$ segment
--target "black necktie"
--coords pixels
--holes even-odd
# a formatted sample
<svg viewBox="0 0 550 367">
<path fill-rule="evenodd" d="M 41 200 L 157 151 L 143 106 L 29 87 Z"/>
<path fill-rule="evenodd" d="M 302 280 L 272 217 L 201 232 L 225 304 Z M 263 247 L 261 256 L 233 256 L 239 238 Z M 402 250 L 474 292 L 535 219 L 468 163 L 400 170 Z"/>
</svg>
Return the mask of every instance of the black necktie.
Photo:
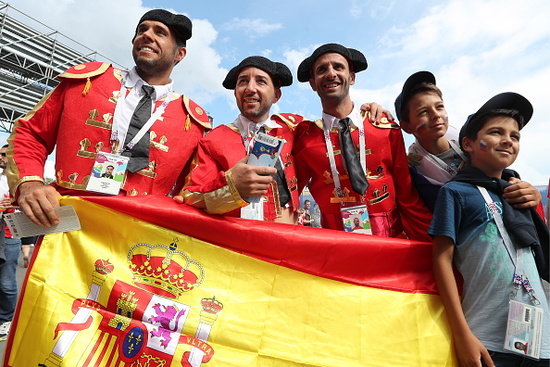
<svg viewBox="0 0 550 367">
<path fill-rule="evenodd" d="M 143 84 L 142 89 L 145 94 L 138 103 L 131 118 L 127 134 L 124 145 L 125 147 L 134 137 L 151 116 L 152 104 L 152 100 L 151 96 L 154 91 L 154 87 Z M 134 146 L 131 150 L 123 152 L 123 155 L 131 157 L 128 163 L 127 170 L 133 173 L 148 167 L 149 161 L 149 155 L 150 135 L 148 131 Z"/>
<path fill-rule="evenodd" d="M 368 183 L 366 179 L 365 173 L 362 168 L 359 159 L 357 155 L 355 146 L 353 142 L 349 128 L 349 118 L 346 118 L 339 121 L 341 126 L 340 135 L 342 147 L 341 148 L 342 153 L 346 166 L 353 190 L 363 196 L 368 187 Z"/>
<path fill-rule="evenodd" d="M 272 176 L 277 183 L 280 207 L 284 207 L 290 200 L 290 193 L 287 184 L 285 175 L 284 170 L 282 166 L 280 157 L 278 158 L 275 164 L 275 168 L 277 169 L 277 173 Z M 265 126 L 261 126 L 258 132 L 266 133 Z"/>
</svg>

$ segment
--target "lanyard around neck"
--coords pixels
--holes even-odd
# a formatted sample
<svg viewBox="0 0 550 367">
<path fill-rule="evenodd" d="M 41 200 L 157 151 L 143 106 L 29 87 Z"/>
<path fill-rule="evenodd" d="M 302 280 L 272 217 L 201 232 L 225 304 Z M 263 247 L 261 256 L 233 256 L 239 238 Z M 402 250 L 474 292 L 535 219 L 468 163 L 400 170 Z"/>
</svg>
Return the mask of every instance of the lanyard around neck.
<svg viewBox="0 0 550 367">
<path fill-rule="evenodd" d="M 257 124 L 252 125 L 255 126 L 251 135 L 249 128 L 245 129 L 245 125 L 242 120 L 238 116 L 238 123 L 234 123 L 238 130 L 240 135 L 243 142 L 244 147 L 246 151 L 246 154 L 249 154 L 254 144 L 256 135 L 264 125 L 259 126 L 259 128 Z M 246 125 L 250 128 L 250 123 Z"/>
<path fill-rule="evenodd" d="M 339 198 L 343 198 L 344 196 L 343 190 L 341 184 L 338 170 L 336 166 L 335 157 L 332 142 L 330 136 L 330 131 L 327 127 L 324 120 L 323 122 L 323 130 L 326 148 L 327 152 L 332 175 L 335 188 L 336 194 Z M 364 172 L 366 172 L 366 139 L 363 125 L 360 122 L 358 125 L 359 137 L 360 159 L 361 166 Z"/>
<path fill-rule="evenodd" d="M 538 305 L 541 303 L 537 298 L 528 278 L 524 275 L 523 264 L 524 263 L 523 258 L 524 251 L 529 251 L 529 248 L 520 248 L 516 251 L 507 230 L 506 229 L 501 215 L 495 203 L 491 198 L 486 188 L 484 187 L 476 186 L 482 195 L 487 205 L 489 210 L 492 214 L 499 232 L 502 238 L 508 253 L 515 267 L 515 272 L 513 280 L 514 291 L 511 298 L 515 298 L 522 285 L 530 297 L 533 304 Z"/>
<path fill-rule="evenodd" d="M 435 162 L 443 169 L 449 174 L 454 177 L 457 173 L 458 172 L 458 168 L 453 167 L 449 165 L 435 154 L 430 154 Z M 461 157 L 461 158 L 465 163 L 467 159 L 462 151 L 458 145 L 451 140 L 449 138 L 448 141 L 452 150 Z"/>
<path fill-rule="evenodd" d="M 154 112 L 145 124 L 140 129 L 136 134 L 133 139 L 124 146 L 121 144 L 117 144 L 118 147 L 116 153 L 119 154 L 125 149 L 131 150 L 137 143 L 149 130 L 156 120 L 160 118 L 164 112 L 168 104 L 170 103 L 174 96 L 175 92 L 169 91 L 163 102 Z M 128 75 L 127 73 L 123 79 L 115 108 L 113 119 L 113 124 L 111 132 L 111 142 L 119 141 L 119 128 L 118 117 L 122 114 L 121 110 L 126 97 L 127 88 L 125 85 Z M 155 101 L 152 101 L 154 107 Z"/>
</svg>

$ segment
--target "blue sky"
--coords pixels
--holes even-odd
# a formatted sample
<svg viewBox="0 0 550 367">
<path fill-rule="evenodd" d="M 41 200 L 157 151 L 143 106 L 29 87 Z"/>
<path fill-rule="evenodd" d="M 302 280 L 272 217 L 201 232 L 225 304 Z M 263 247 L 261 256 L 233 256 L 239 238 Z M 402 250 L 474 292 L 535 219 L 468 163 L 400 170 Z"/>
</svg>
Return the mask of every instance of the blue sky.
<svg viewBox="0 0 550 367">
<path fill-rule="evenodd" d="M 451 124 L 458 127 L 489 98 L 498 93 L 508 91 L 520 92 L 533 103 L 535 112 L 532 120 L 522 132 L 522 144 L 520 156 L 514 166 L 526 180 L 538 185 L 547 185 L 550 175 L 550 104 L 547 99 L 550 80 L 550 24 L 547 20 L 550 4 L 547 0 L 440 0 L 361 1 L 355 0 L 330 1 L 320 0 L 237 1 L 101 0 L 88 1 L 74 0 L 11 0 L 9 4 L 56 30 L 123 65 L 131 67 L 130 43 L 137 21 L 146 10 L 158 7 L 184 13 L 192 19 L 194 26 L 193 37 L 188 43 L 188 55 L 175 69 L 173 75 L 176 90 L 187 95 L 205 108 L 214 118 L 217 125 L 232 122 L 238 113 L 232 93 L 220 86 L 228 70 L 249 55 L 262 55 L 286 64 L 295 75 L 298 64 L 320 44 L 334 42 L 363 51 L 370 67 L 357 75 L 356 85 L 352 89 L 352 98 L 357 102 L 376 101 L 393 112 L 393 103 L 405 79 L 416 70 L 428 70 L 434 73 L 443 92 Z M 320 103 L 308 85 L 295 81 L 293 85 L 283 89 L 283 97 L 271 112 L 295 112 L 314 119 L 320 116 Z"/>
</svg>

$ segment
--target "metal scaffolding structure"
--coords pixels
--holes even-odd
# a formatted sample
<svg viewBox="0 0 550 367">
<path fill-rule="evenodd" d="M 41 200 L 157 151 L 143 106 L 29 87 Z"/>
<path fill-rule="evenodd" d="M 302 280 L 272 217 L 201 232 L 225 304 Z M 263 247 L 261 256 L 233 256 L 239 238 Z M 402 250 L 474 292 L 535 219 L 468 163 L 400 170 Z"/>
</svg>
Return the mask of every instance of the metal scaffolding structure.
<svg viewBox="0 0 550 367">
<path fill-rule="evenodd" d="M 0 132 L 10 132 L 14 122 L 19 118 L 24 116 L 48 93 L 59 84 L 57 76 L 71 66 L 81 63 L 99 60 L 110 62 L 115 65 L 122 67 L 106 57 L 57 31 L 16 9 L 4 2 L 0 1 Z"/>
</svg>

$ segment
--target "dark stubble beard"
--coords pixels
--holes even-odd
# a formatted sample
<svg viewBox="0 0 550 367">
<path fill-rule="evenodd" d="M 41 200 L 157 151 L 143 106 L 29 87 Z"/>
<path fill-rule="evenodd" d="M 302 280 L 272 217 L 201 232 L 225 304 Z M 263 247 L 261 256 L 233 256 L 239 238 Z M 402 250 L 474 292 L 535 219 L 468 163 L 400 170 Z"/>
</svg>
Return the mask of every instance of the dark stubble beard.
<svg viewBox="0 0 550 367">
<path fill-rule="evenodd" d="M 175 56 L 177 52 L 177 48 L 174 48 L 171 54 L 171 58 L 161 57 L 163 58 L 152 59 L 140 58 L 136 52 L 133 52 L 133 56 L 136 67 L 140 76 L 156 75 L 161 74 L 171 69 L 174 65 L 173 61 Z"/>
</svg>

